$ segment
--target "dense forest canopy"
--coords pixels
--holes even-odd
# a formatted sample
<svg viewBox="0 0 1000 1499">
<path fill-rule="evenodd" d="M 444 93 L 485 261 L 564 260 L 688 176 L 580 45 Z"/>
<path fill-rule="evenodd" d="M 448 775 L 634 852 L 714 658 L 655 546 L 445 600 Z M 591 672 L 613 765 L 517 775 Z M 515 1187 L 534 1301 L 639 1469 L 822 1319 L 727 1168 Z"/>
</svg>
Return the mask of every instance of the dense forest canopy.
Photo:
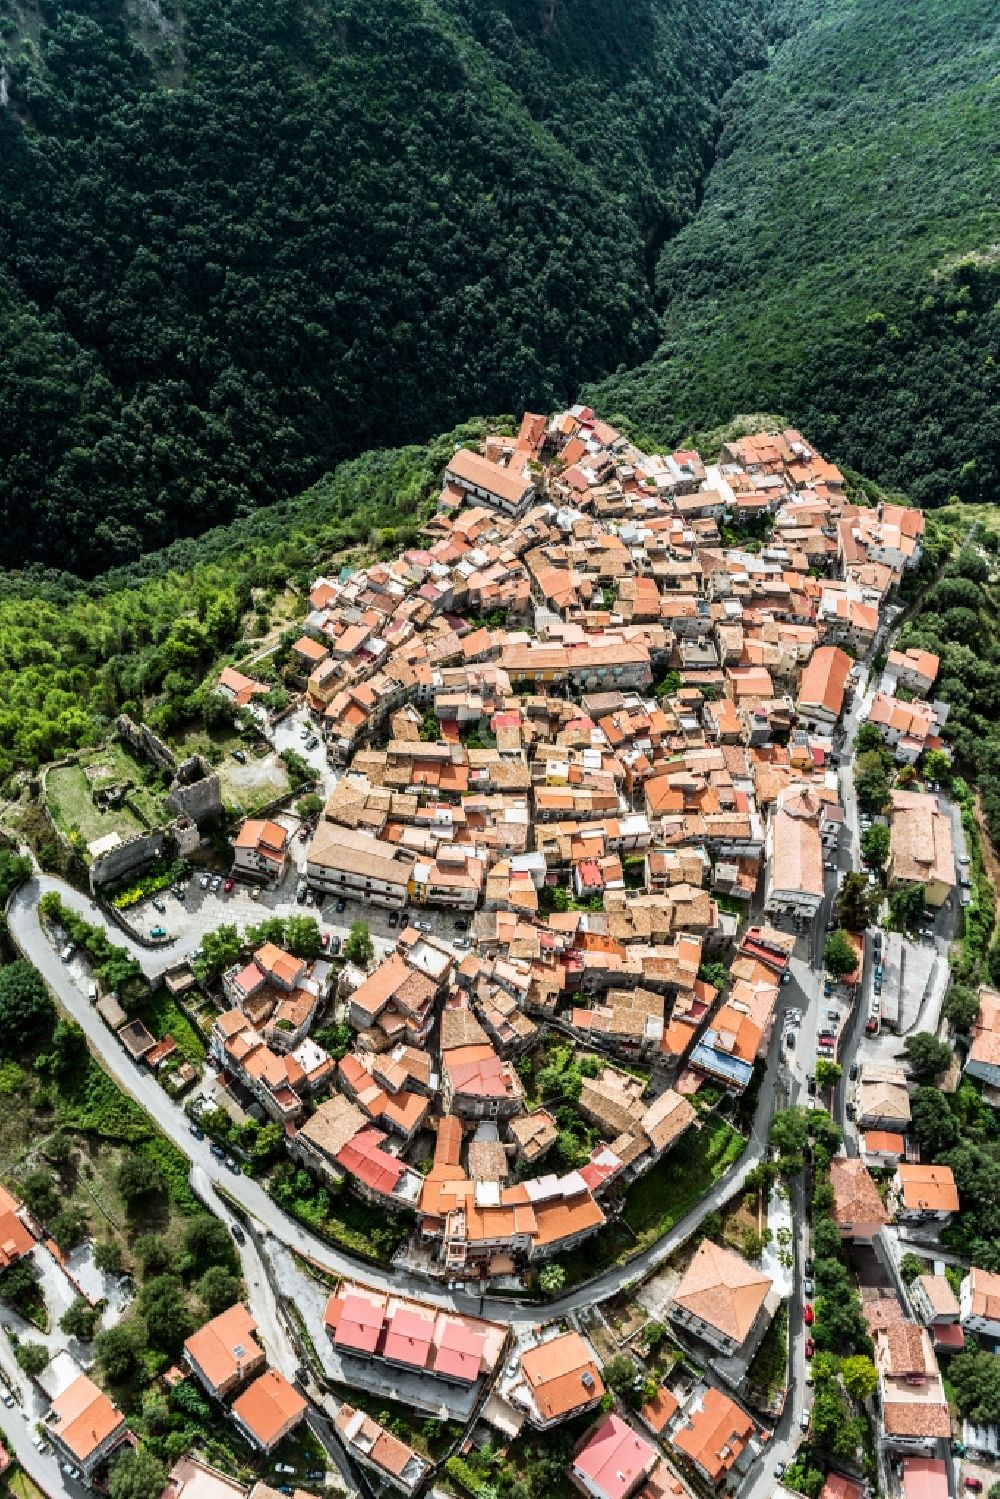
<svg viewBox="0 0 1000 1499">
<path fill-rule="evenodd" d="M 668 441 L 729 419 L 735 411 L 783 410 L 825 453 L 926 504 L 993 498 L 1000 475 L 998 367 L 1000 356 L 1000 32 L 994 0 L 771 0 L 770 22 L 783 33 L 766 72 L 738 80 L 724 103 L 725 125 L 703 203 L 694 219 L 663 249 L 656 275 L 663 320 L 663 344 L 650 362 L 612 377 L 592 393 L 605 411 L 627 414 L 641 430 Z"/>
<path fill-rule="evenodd" d="M 575 395 L 580 382 L 649 353 L 657 333 L 649 277 L 658 247 L 695 211 L 722 119 L 720 102 L 730 83 L 766 58 L 753 4 L 736 0 L 303 0 L 0 0 L 0 512 L 8 567 L 38 560 L 92 573 L 301 489 L 343 457 L 372 446 L 426 437 L 473 412 L 551 405 Z"/>
</svg>

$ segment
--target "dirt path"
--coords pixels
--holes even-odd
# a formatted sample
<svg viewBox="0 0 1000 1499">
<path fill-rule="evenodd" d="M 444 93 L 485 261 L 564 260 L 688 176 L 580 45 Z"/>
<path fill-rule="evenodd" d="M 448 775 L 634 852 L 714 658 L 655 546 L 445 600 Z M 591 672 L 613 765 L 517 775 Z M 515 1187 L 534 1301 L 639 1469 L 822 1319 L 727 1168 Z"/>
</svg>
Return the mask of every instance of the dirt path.
<svg viewBox="0 0 1000 1499">
<path fill-rule="evenodd" d="M 979 791 L 974 792 L 974 816 L 979 834 L 983 861 L 994 891 L 994 932 L 1000 931 L 1000 859 L 992 842 L 982 810 Z"/>
</svg>

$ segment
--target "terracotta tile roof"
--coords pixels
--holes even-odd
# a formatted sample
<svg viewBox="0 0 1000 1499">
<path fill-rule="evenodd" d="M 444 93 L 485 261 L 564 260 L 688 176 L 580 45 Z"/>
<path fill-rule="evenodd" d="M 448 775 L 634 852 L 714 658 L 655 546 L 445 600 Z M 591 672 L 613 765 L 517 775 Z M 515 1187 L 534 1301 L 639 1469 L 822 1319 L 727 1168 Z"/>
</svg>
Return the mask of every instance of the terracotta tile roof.
<svg viewBox="0 0 1000 1499">
<path fill-rule="evenodd" d="M 547 1340 L 526 1351 L 521 1357 L 521 1369 L 540 1414 L 545 1421 L 558 1419 L 604 1395 L 604 1385 L 591 1348 L 577 1332 L 570 1332 Z"/>
<path fill-rule="evenodd" d="M 834 1157 L 830 1164 L 830 1173 L 834 1194 L 834 1219 L 841 1228 L 859 1224 L 883 1226 L 890 1221 L 874 1181 L 864 1163 L 857 1157 Z"/>
<path fill-rule="evenodd" d="M 101 1445 L 125 1424 L 123 1415 L 108 1397 L 85 1375 L 81 1374 L 64 1390 L 52 1404 L 49 1420 L 51 1428 L 65 1446 L 82 1462 L 86 1462 Z"/>
<path fill-rule="evenodd" d="M 233 1404 L 232 1411 L 262 1447 L 269 1448 L 289 1425 L 295 1423 L 305 1415 L 307 1402 L 277 1369 L 269 1368 L 253 1382 Z"/>
<path fill-rule="evenodd" d="M 673 1296 L 674 1304 L 742 1343 L 750 1332 L 772 1286 L 771 1278 L 749 1265 L 739 1254 L 703 1239 Z"/>
<path fill-rule="evenodd" d="M 751 1418 L 735 1403 L 716 1389 L 710 1388 L 703 1393 L 700 1408 L 687 1411 L 686 1424 L 681 1425 L 670 1438 L 671 1444 L 705 1472 L 713 1484 L 732 1468 L 753 1433 L 754 1427 Z"/>
<path fill-rule="evenodd" d="M 263 1351 L 256 1339 L 256 1322 L 244 1304 L 237 1303 L 206 1323 L 186 1340 L 184 1346 L 185 1351 L 215 1389 L 220 1389 L 239 1375 L 241 1370 L 251 1369 L 263 1356 Z"/>
<path fill-rule="evenodd" d="M 945 1165 L 923 1164 L 913 1164 L 902 1162 L 896 1168 L 896 1183 L 899 1187 L 901 1199 L 906 1209 L 955 1212 L 959 1211 L 959 1197 L 951 1168 Z"/>
</svg>

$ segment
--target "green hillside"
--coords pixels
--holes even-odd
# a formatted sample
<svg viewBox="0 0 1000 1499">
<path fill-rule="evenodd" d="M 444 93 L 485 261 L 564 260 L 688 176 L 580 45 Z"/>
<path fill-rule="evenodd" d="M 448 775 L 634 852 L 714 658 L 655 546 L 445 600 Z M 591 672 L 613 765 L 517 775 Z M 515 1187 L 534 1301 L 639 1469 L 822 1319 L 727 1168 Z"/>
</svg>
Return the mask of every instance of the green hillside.
<svg viewBox="0 0 1000 1499">
<path fill-rule="evenodd" d="M 1000 29 L 993 0 L 773 0 L 769 18 L 785 38 L 774 47 L 768 71 L 739 81 L 724 102 L 725 126 L 700 212 L 663 251 L 656 274 L 664 341 L 652 360 L 591 390 L 605 411 L 623 413 L 644 431 L 670 441 L 729 419 L 734 411 L 785 411 L 824 451 L 927 504 L 941 503 L 951 493 L 970 500 L 993 498 L 1000 473 L 997 383 L 1000 228 Z"/>
<path fill-rule="evenodd" d="M 574 396 L 582 381 L 644 356 L 656 345 L 650 278 L 659 245 L 695 210 L 721 122 L 719 102 L 731 82 L 766 56 L 752 3 L 736 0 L 288 0 L 0 0 L 0 513 L 6 566 L 41 561 L 92 573 L 301 489 L 348 454 L 431 435 L 473 412 L 549 405 Z"/>
</svg>

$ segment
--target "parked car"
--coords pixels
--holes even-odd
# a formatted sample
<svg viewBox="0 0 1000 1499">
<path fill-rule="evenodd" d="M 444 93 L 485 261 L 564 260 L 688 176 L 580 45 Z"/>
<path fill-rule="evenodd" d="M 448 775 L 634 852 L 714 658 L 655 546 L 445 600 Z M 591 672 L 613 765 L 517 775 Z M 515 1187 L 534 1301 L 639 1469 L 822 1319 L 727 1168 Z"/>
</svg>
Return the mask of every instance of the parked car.
<svg viewBox="0 0 1000 1499">
<path fill-rule="evenodd" d="M 983 1488 L 983 1481 L 974 1475 L 970 1475 L 963 1478 L 963 1486 L 965 1490 L 972 1492 L 980 1492 Z"/>
<path fill-rule="evenodd" d="M 301 739 L 305 739 L 309 737 L 312 731 L 310 725 L 307 723 L 301 726 L 299 736 Z"/>
<path fill-rule="evenodd" d="M 232 1237 L 238 1244 L 243 1245 L 246 1241 L 246 1236 L 241 1226 L 234 1222 L 231 1226 Z"/>
<path fill-rule="evenodd" d="M 774 1475 L 776 1479 L 780 1480 L 784 1474 L 787 1466 L 785 1462 L 780 1461 L 775 1464 L 774 1470 Z"/>
<path fill-rule="evenodd" d="M 818 1038 L 821 1042 L 826 1041 L 833 1042 L 835 1038 L 833 1033 L 827 1029 L 825 1029 L 819 1032 Z"/>
<path fill-rule="evenodd" d="M 201 878 L 200 883 L 203 890 L 208 888 L 211 882 L 211 875 L 207 873 L 204 873 Z"/>
<path fill-rule="evenodd" d="M 852 1081 L 857 1079 L 859 1068 L 857 1061 L 851 1064 L 849 1071 L 849 1079 Z"/>
<path fill-rule="evenodd" d="M 786 985 L 790 983 L 792 977 L 791 973 L 787 972 L 781 976 L 781 984 Z"/>
<path fill-rule="evenodd" d="M 234 881 L 231 877 L 224 880 L 223 889 L 226 894 L 231 893 L 234 888 Z"/>
<path fill-rule="evenodd" d="M 225 1151 L 221 1146 L 214 1142 L 210 1146 L 210 1153 L 217 1159 L 224 1160 L 226 1155 Z"/>
<path fill-rule="evenodd" d="M 338 913 L 344 912 L 346 908 L 346 901 L 343 897 L 339 897 L 336 902 L 335 909 Z"/>
<path fill-rule="evenodd" d="M 217 893 L 221 886 L 222 882 L 222 877 L 217 874 L 212 877 L 210 884 L 210 888 L 213 893 Z"/>
<path fill-rule="evenodd" d="M 155 940 L 162 940 L 166 938 L 167 934 L 166 929 L 159 925 L 152 928 L 150 932 L 150 937 Z"/>
<path fill-rule="evenodd" d="M 161 913 L 165 913 L 166 909 L 164 901 L 159 896 L 154 896 L 151 900 L 151 904 L 155 910 Z"/>
<path fill-rule="evenodd" d="M 93 1003 L 97 1001 L 98 997 L 98 987 L 96 982 L 91 981 L 88 985 L 88 1000 Z"/>
<path fill-rule="evenodd" d="M 389 913 L 388 924 L 391 928 L 395 928 L 398 926 L 399 916 L 395 910 Z"/>
<path fill-rule="evenodd" d="M 241 1172 L 241 1168 L 238 1162 L 231 1156 L 227 1156 L 225 1159 L 225 1163 L 228 1169 L 235 1174 L 239 1174 Z"/>
<path fill-rule="evenodd" d="M 811 1303 L 807 1302 L 803 1308 L 803 1321 L 808 1326 L 812 1325 L 814 1318 L 814 1311 Z"/>
<path fill-rule="evenodd" d="M 810 1097 L 814 1097 L 816 1093 L 816 1083 L 814 1077 L 810 1076 L 807 1080 L 807 1092 Z"/>
<path fill-rule="evenodd" d="M 238 763 L 245 764 L 247 763 L 247 757 L 244 751 L 237 749 L 233 751 L 233 757 Z"/>
<path fill-rule="evenodd" d="M 824 863 L 824 868 L 828 871 L 836 871 L 837 867 L 837 864 L 835 860 L 826 860 Z"/>
<path fill-rule="evenodd" d="M 878 1021 L 874 1018 L 870 1018 L 866 1023 L 865 1029 L 867 1034 L 874 1034 L 878 1028 Z"/>
<path fill-rule="evenodd" d="M 71 959 L 75 951 L 75 944 L 71 942 L 67 942 L 60 951 L 60 958 L 64 963 L 68 963 Z"/>
<path fill-rule="evenodd" d="M 465 949 L 471 946 L 471 939 L 466 936 L 461 936 L 455 939 L 454 945 L 456 949 Z"/>
<path fill-rule="evenodd" d="M 840 1012 L 836 1009 L 828 1008 L 826 1012 L 827 1018 L 833 1022 L 837 1022 L 840 1017 Z"/>
<path fill-rule="evenodd" d="M 811 1415 L 809 1409 L 804 1409 L 801 1414 L 800 1419 L 800 1429 L 805 1432 L 808 1431 L 811 1423 Z M 812 1356 L 807 1353 L 807 1357 Z"/>
<path fill-rule="evenodd" d="M 815 1351 L 815 1345 L 812 1338 L 806 1338 L 804 1351 L 806 1359 L 812 1359 Z"/>
<path fill-rule="evenodd" d="M 331 938 L 331 934 L 328 932 L 322 932 L 320 940 L 321 948 L 325 950 L 329 948 Z"/>
<path fill-rule="evenodd" d="M 874 971 L 874 976 L 877 981 L 881 981 L 883 977 L 883 969 L 881 964 L 877 964 Z"/>
<path fill-rule="evenodd" d="M 467 931 L 469 927 L 469 923 L 467 919 L 463 918 L 456 918 L 454 924 L 456 930 L 463 932 Z"/>
<path fill-rule="evenodd" d="M 812 1297 L 814 1293 L 814 1283 L 812 1279 L 806 1276 L 803 1283 L 803 1289 L 805 1296 Z"/>
<path fill-rule="evenodd" d="M 261 892 L 260 887 L 255 885 L 251 890 L 250 896 L 253 901 L 259 900 Z"/>
<path fill-rule="evenodd" d="M 828 979 L 824 981 L 824 996 L 827 997 L 832 993 L 833 985 L 831 980 Z"/>
<path fill-rule="evenodd" d="M 293 1466 L 282 1463 L 275 1463 L 275 1471 L 280 1473 L 289 1474 L 294 1474 L 296 1470 Z"/>
<path fill-rule="evenodd" d="M 314 892 L 310 889 L 307 889 L 305 899 L 306 905 L 311 907 L 315 905 L 316 899 Z"/>
<path fill-rule="evenodd" d="M 14 1399 L 8 1390 L 5 1390 L 0 1398 L 4 1406 L 11 1409 L 15 1404 Z"/>
<path fill-rule="evenodd" d="M 339 936 L 332 936 L 330 944 L 330 952 L 331 956 L 339 956 L 342 949 L 342 943 Z"/>
<path fill-rule="evenodd" d="M 423 920 L 414 920 L 413 925 L 418 931 L 425 933 L 431 933 L 433 928 L 431 923 Z"/>
<path fill-rule="evenodd" d="M 786 1031 L 784 1039 L 786 1047 L 790 1051 L 795 1049 L 795 1037 L 793 1031 Z"/>
<path fill-rule="evenodd" d="M 189 1131 L 193 1137 L 199 1140 L 204 1139 L 204 1132 L 198 1124 L 193 1121 L 189 1126 Z"/>
<path fill-rule="evenodd" d="M 807 1276 L 812 1276 L 814 1271 L 814 1265 L 813 1258 L 807 1255 L 804 1260 L 804 1271 Z"/>
</svg>

